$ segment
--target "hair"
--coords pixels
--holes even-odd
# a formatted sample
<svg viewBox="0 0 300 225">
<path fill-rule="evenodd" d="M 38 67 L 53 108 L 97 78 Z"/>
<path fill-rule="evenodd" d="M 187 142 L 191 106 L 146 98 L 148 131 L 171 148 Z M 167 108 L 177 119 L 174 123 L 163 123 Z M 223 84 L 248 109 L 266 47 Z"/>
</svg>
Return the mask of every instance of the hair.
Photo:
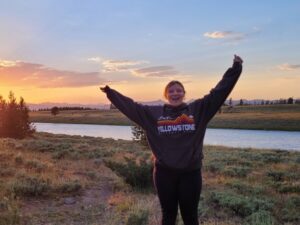
<svg viewBox="0 0 300 225">
<path fill-rule="evenodd" d="M 183 85 L 180 81 L 174 80 L 170 81 L 165 87 L 164 92 L 164 97 L 167 98 L 168 89 L 172 86 L 176 84 L 180 85 L 182 88 L 184 92 L 184 94 L 185 92 L 186 94 L 185 89 Z"/>
</svg>

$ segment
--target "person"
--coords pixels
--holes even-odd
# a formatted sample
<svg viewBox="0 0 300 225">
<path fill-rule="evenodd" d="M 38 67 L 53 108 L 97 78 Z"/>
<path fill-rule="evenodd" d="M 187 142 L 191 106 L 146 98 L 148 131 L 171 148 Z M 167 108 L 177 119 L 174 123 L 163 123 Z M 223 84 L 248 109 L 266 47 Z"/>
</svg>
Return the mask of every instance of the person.
<svg viewBox="0 0 300 225">
<path fill-rule="evenodd" d="M 227 70 L 218 84 L 207 95 L 188 104 L 183 102 L 186 92 L 182 83 L 176 80 L 168 83 L 165 88 L 164 94 L 169 103 L 155 106 L 142 105 L 112 89 L 108 86 L 99 88 L 106 93 L 108 99 L 124 114 L 134 122 L 143 128 L 146 134 L 149 145 L 153 153 L 154 161 L 153 181 L 158 195 L 162 212 L 162 225 L 175 225 L 179 205 L 183 221 L 185 225 L 198 225 L 198 206 L 202 185 L 202 178 L 201 171 L 203 155 L 202 151 L 205 132 L 208 123 L 222 105 L 234 87 L 242 71 L 242 65 L 243 61 L 240 56 L 234 55 L 233 63 L 232 67 Z"/>
</svg>

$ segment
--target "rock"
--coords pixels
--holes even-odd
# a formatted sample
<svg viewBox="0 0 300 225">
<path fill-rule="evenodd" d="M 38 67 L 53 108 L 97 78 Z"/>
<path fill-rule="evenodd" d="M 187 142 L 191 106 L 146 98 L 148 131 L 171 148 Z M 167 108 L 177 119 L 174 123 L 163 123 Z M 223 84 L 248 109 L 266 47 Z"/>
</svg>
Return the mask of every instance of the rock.
<svg viewBox="0 0 300 225">
<path fill-rule="evenodd" d="M 68 198 L 64 198 L 64 204 L 69 205 L 75 204 L 76 203 L 76 199 L 73 197 L 66 197 Z"/>
<path fill-rule="evenodd" d="M 102 159 L 95 159 L 94 162 L 95 163 L 93 164 L 100 165 L 104 162 L 103 161 Z"/>
</svg>

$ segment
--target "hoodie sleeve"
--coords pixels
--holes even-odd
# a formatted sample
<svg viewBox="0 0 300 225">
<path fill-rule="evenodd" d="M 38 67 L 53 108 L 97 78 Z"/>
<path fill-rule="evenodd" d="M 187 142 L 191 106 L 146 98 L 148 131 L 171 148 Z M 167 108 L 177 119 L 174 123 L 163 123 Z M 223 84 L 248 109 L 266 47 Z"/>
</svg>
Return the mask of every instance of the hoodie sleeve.
<svg viewBox="0 0 300 225">
<path fill-rule="evenodd" d="M 105 94 L 106 93 L 107 97 L 116 108 L 117 108 L 126 116 L 131 120 L 140 126 L 144 129 L 146 128 L 145 122 L 147 119 L 147 106 L 142 105 L 135 102 L 130 98 L 127 97 L 112 89 L 108 86 L 107 85 L 104 89 Z"/>
<path fill-rule="evenodd" d="M 227 70 L 223 76 L 221 80 L 210 92 L 208 95 L 204 96 L 203 101 L 204 106 L 205 110 L 204 115 L 207 122 L 213 117 L 225 101 L 233 89 L 242 71 L 242 67 L 241 63 L 237 62 L 235 62 L 232 67 Z"/>
</svg>

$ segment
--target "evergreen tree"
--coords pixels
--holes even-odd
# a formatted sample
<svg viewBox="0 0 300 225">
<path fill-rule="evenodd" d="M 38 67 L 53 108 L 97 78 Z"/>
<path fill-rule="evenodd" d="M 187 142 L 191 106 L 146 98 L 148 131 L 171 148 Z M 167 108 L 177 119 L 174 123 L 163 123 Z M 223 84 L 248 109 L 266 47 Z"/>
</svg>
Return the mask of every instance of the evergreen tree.
<svg viewBox="0 0 300 225">
<path fill-rule="evenodd" d="M 29 120 L 29 110 L 26 105 L 24 100 L 21 96 L 19 103 L 17 103 L 16 99 L 13 93 L 14 92 L 10 92 L 8 97 L 8 101 L 6 102 L 0 95 L 0 137 L 21 138 L 32 135 L 35 130 L 30 121 Z"/>
</svg>

